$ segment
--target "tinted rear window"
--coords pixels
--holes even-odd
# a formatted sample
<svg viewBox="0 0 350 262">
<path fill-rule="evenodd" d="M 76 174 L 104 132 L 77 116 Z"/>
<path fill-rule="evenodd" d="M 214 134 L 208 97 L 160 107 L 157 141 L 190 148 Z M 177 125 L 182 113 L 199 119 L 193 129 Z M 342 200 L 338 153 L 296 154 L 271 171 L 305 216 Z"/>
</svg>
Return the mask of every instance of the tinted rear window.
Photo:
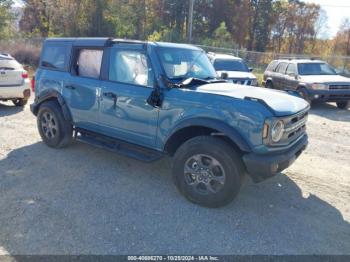
<svg viewBox="0 0 350 262">
<path fill-rule="evenodd" d="M 283 74 L 285 74 L 288 64 L 283 62 L 279 64 L 276 70 L 276 72 Z"/>
<path fill-rule="evenodd" d="M 268 66 L 266 70 L 267 71 L 274 71 L 274 70 L 276 67 L 278 63 L 277 61 L 272 61 Z"/>
<path fill-rule="evenodd" d="M 11 59 L 12 60 L 8 59 L 0 59 L 0 70 L 15 70 L 22 69 L 22 65 L 20 64 L 15 60 Z"/>
<path fill-rule="evenodd" d="M 46 44 L 44 48 L 41 61 L 41 66 L 47 68 L 58 70 L 65 70 L 68 62 L 69 54 L 71 48 L 66 44 Z"/>
</svg>

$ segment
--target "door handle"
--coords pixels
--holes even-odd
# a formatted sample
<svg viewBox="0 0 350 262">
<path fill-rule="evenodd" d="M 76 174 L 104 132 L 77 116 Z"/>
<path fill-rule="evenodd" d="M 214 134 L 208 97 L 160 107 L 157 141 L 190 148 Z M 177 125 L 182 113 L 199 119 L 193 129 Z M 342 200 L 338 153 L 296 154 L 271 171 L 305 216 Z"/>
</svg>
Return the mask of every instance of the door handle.
<svg viewBox="0 0 350 262">
<path fill-rule="evenodd" d="M 117 101 L 118 97 L 117 94 L 116 94 L 112 92 L 106 92 L 102 94 L 104 95 L 104 96 L 108 98 L 113 98 L 114 102 L 113 104 L 113 108 L 116 109 L 117 105 Z"/>
<path fill-rule="evenodd" d="M 67 85 L 64 87 L 71 90 L 75 90 L 77 88 L 75 86 L 71 85 Z"/>
</svg>

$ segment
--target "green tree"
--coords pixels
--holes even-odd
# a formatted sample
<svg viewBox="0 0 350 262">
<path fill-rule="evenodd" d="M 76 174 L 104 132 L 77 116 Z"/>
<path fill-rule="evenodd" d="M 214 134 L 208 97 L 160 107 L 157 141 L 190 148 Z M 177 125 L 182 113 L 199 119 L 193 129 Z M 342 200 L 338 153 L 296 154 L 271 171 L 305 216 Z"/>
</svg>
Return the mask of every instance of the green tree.
<svg viewBox="0 0 350 262">
<path fill-rule="evenodd" d="M 235 48 L 237 46 L 236 45 L 233 41 L 231 33 L 228 30 L 225 22 L 221 22 L 219 26 L 213 33 L 212 37 L 206 39 L 204 42 L 205 45 L 209 45 L 219 47 L 231 48 Z"/>
<path fill-rule="evenodd" d="M 11 10 L 13 2 L 12 0 L 0 0 L 0 39 L 5 39 L 9 37 L 13 28 L 11 26 L 13 22 L 15 17 Z"/>
</svg>

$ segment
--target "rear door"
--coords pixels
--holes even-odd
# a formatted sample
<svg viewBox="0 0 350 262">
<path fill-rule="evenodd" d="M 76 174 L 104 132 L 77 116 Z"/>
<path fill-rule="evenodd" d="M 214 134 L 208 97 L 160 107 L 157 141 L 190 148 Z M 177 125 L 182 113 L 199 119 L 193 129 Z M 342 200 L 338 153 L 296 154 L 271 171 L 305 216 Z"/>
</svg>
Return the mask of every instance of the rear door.
<svg viewBox="0 0 350 262">
<path fill-rule="evenodd" d="M 297 74 L 297 69 L 295 64 L 291 63 L 290 63 L 287 68 L 285 78 L 285 88 L 289 90 L 296 90 L 298 85 Z"/>
<path fill-rule="evenodd" d="M 70 109 L 75 125 L 78 127 L 94 131 L 98 131 L 99 100 L 100 90 L 100 75 L 103 53 L 103 48 L 94 48 L 74 47 L 73 52 L 71 66 L 71 74 L 67 79 L 63 88 L 63 95 Z"/>
<path fill-rule="evenodd" d="M 289 63 L 283 62 L 279 64 L 275 71 L 276 71 L 273 78 L 273 83 L 275 88 L 277 89 L 284 90 L 285 88 L 285 77 L 286 69 Z"/>
<path fill-rule="evenodd" d="M 23 72 L 24 74 L 24 70 L 23 68 L 16 60 L 12 59 L 4 59 L 0 58 L 0 86 L 18 86 L 23 84 L 24 79 L 22 76 Z"/>
</svg>

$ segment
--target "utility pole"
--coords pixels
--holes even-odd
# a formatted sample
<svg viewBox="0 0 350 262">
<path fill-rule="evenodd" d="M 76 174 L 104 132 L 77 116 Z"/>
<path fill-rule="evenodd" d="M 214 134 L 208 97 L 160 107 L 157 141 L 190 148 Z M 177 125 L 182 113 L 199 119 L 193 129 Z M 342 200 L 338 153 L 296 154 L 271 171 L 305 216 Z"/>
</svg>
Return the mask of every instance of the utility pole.
<svg viewBox="0 0 350 262">
<path fill-rule="evenodd" d="M 191 43 L 192 41 L 192 36 L 193 22 L 193 18 L 194 2 L 196 0 L 189 0 L 189 11 L 188 32 L 188 42 Z"/>
</svg>

